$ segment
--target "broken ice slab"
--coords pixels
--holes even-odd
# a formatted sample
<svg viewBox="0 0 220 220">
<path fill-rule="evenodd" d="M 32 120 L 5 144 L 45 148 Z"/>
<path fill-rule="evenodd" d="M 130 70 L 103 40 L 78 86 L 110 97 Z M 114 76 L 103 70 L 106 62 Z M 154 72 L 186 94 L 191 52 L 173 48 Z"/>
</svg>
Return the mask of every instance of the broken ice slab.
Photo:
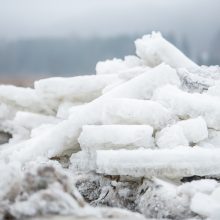
<svg viewBox="0 0 220 220">
<path fill-rule="evenodd" d="M 174 86 L 169 85 L 160 88 L 155 91 L 152 99 L 159 102 L 168 108 L 172 109 L 173 112 L 181 118 L 189 118 L 193 117 L 202 116 L 205 120 L 207 124 L 208 128 L 212 128 L 218 130 L 220 130 L 220 102 L 218 97 L 211 96 L 211 95 L 195 93 L 188 93 L 181 90 Z"/>
<path fill-rule="evenodd" d="M 109 175 L 127 175 L 137 177 L 142 177 L 163 176 L 173 178 L 180 177 L 197 175 L 202 176 L 211 175 L 220 176 L 220 149 L 203 149 L 199 147 L 179 147 L 171 150 L 169 149 L 151 150 L 153 149 L 127 150 L 98 150 L 96 153 L 96 172 Z"/>
<path fill-rule="evenodd" d="M 125 55 L 124 60 L 116 58 L 110 59 L 112 60 L 99 61 L 96 65 L 96 73 L 97 75 L 104 74 L 118 74 L 121 72 L 125 71 L 129 71 L 130 69 L 142 66 L 144 66 L 144 64 L 142 60 L 136 56 L 129 55 L 131 56 L 126 56 Z"/>
<path fill-rule="evenodd" d="M 61 120 L 53 116 L 51 116 L 35 113 L 28 112 L 18 111 L 15 116 L 14 121 L 15 124 L 30 130 L 44 124 L 56 124 L 61 121 Z"/>
<path fill-rule="evenodd" d="M 182 87 L 185 90 L 189 92 L 196 92 L 201 93 L 208 90 L 208 89 L 216 84 L 216 82 L 219 82 L 219 80 L 215 80 L 215 79 L 205 77 L 195 73 L 191 73 L 190 71 L 184 68 L 180 68 L 182 69 L 178 69 L 177 72 L 180 78 Z"/>
<path fill-rule="evenodd" d="M 176 72 L 176 70 L 165 64 L 162 64 L 156 67 L 145 71 L 145 72 L 138 76 L 118 86 L 111 90 L 107 93 L 105 93 L 104 97 L 113 98 L 127 98 L 146 99 L 150 99 L 152 96 L 155 89 L 168 84 L 179 86 L 181 85 L 180 80 Z"/>
<path fill-rule="evenodd" d="M 149 100 L 142 100 L 132 99 L 119 98 L 115 99 L 109 99 L 109 101 L 105 104 L 102 115 L 102 120 L 103 124 L 147 124 L 155 128 L 155 129 L 162 128 L 173 121 L 174 121 L 173 115 L 168 109 L 164 107 L 159 103 Z"/>
<path fill-rule="evenodd" d="M 98 97 L 102 94 L 102 90 L 107 86 L 116 82 L 119 80 L 118 76 L 115 74 L 108 75 L 93 75 L 81 76 L 65 78 L 61 77 L 57 77 L 40 80 L 35 82 L 34 86 L 37 94 L 44 100 L 48 103 L 51 108 L 58 108 L 59 104 L 65 101 L 78 102 L 88 102 Z"/>
<path fill-rule="evenodd" d="M 208 138 L 208 131 L 207 126 L 205 120 L 201 117 L 185 120 L 180 121 L 173 125 L 172 126 L 168 126 L 156 134 L 156 139 L 157 145 L 161 148 L 171 148 L 176 147 L 181 145 L 186 146 L 187 146 L 191 143 L 192 144 L 198 143 L 198 142 Z"/>
<path fill-rule="evenodd" d="M 175 68 L 179 68 L 183 67 L 190 68 L 198 68 L 197 64 L 196 64 L 187 57 L 179 50 L 173 45 L 163 38 L 161 34 L 159 33 L 154 32 L 150 35 L 146 35 L 141 38 L 142 39 L 137 39 L 135 42 L 136 50 L 136 54 L 144 61 L 146 65 L 153 67 L 156 66 L 161 63 L 165 63 Z"/>
<path fill-rule="evenodd" d="M 113 149 L 119 149 L 121 148 L 132 149 L 141 148 L 139 147 L 148 148 L 153 147 L 153 136 L 152 138 L 153 131 L 153 127 L 146 125 L 86 125 L 82 127 L 82 131 L 78 140 L 80 144 L 81 150 L 93 150 L 106 149 L 104 150 Z"/>
<path fill-rule="evenodd" d="M 52 114 L 51 110 L 50 110 L 45 102 L 39 97 L 34 89 L 18 87 L 10 85 L 0 85 L 0 102 L 5 104 L 17 110 L 21 110 L 40 113 Z"/>
</svg>

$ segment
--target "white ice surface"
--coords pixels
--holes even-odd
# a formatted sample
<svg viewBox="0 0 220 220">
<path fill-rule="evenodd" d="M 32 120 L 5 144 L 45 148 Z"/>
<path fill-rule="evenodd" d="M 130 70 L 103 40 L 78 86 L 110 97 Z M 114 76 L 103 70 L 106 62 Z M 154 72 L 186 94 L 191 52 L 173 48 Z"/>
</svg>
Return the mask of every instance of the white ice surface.
<svg viewBox="0 0 220 220">
<path fill-rule="evenodd" d="M 150 35 L 146 35 L 141 38 L 142 39 L 137 39 L 135 42 L 137 55 L 144 61 L 146 65 L 153 67 L 158 65 L 163 62 L 175 68 L 185 67 L 188 68 L 194 68 L 198 67 L 196 64 L 187 57 L 179 50 L 173 45 L 164 39 L 160 33 L 156 33 L 154 32 Z"/>
<path fill-rule="evenodd" d="M 171 148 L 179 146 L 186 146 L 190 144 L 195 144 L 207 138 L 208 138 L 208 131 L 207 126 L 205 120 L 201 117 L 185 120 L 180 121 L 173 125 L 165 128 L 158 132 L 156 136 L 157 138 L 157 145 L 161 148 Z"/>
<path fill-rule="evenodd" d="M 126 149 L 134 149 L 142 147 L 143 148 L 148 148 L 153 147 L 153 138 L 152 136 L 153 132 L 153 128 L 147 125 L 86 125 L 82 127 L 82 131 L 78 139 L 81 149 L 86 151 L 104 149 L 104 150 L 125 148 Z"/>
<path fill-rule="evenodd" d="M 142 66 L 143 66 L 143 61 L 138 58 L 139 57 L 133 56 L 127 56 L 123 59 L 125 60 L 115 58 L 111 60 L 101 61 L 97 63 L 96 68 L 96 73 L 97 75 L 102 74 L 117 74 L 123 71 L 129 70 L 131 68 Z"/>
<path fill-rule="evenodd" d="M 119 97 L 127 98 L 146 99 L 150 99 L 152 96 L 155 89 L 165 85 L 169 84 L 177 86 L 180 86 L 180 81 L 178 76 L 175 70 L 169 66 L 164 64 L 162 64 L 154 68 L 150 69 L 138 76 L 116 87 L 108 93 L 105 93 L 105 97 L 112 97 L 121 98 Z"/>
<path fill-rule="evenodd" d="M 158 103 L 150 100 L 125 99 L 121 99 L 117 98 L 118 99 L 109 99 L 107 103 L 105 105 L 103 111 L 102 120 L 103 124 L 144 124 L 149 125 L 156 129 L 161 128 L 172 122 L 174 119 L 172 113 L 167 109 Z"/>
<path fill-rule="evenodd" d="M 117 75 L 113 74 L 114 75 L 95 75 L 79 76 L 66 78 L 58 77 L 51 78 L 40 80 L 35 82 L 35 89 L 38 95 L 48 103 L 51 107 L 55 109 L 63 102 L 88 102 L 98 97 L 102 94 L 102 91 L 105 87 L 118 81 L 119 79 Z"/>
<path fill-rule="evenodd" d="M 49 116 L 35 113 L 28 112 L 24 112 L 18 111 L 20 112 L 17 112 L 15 117 L 13 121 L 14 121 L 14 123 L 25 128 L 32 130 L 32 129 L 44 124 L 56 124 L 61 121 L 57 118 L 53 116 Z"/>
<path fill-rule="evenodd" d="M 218 97 L 211 96 L 206 94 L 192 93 L 188 93 L 181 90 L 174 86 L 169 85 L 161 88 L 160 88 L 154 92 L 153 99 L 154 100 L 159 102 L 168 108 L 172 109 L 172 112 L 180 117 L 180 118 L 185 119 L 201 116 L 204 118 L 209 128 L 213 128 L 217 130 L 220 130 L 220 102 Z"/>
<path fill-rule="evenodd" d="M 16 108 L 20 110 L 24 110 L 33 112 L 44 113 L 52 113 L 45 102 L 39 97 L 34 89 L 18 87 L 10 85 L 0 85 L 0 100 L 1 102 Z"/>
<path fill-rule="evenodd" d="M 169 149 L 152 150 L 150 149 L 140 150 L 98 150 L 96 157 L 96 165 L 98 173 L 104 173 L 110 175 L 127 175 L 139 177 L 145 176 L 149 177 L 156 176 L 165 176 L 173 178 L 186 176 L 201 175 L 220 175 L 220 149 L 203 149 L 199 147 L 190 148 L 184 147 L 179 147 L 171 150 Z"/>
</svg>

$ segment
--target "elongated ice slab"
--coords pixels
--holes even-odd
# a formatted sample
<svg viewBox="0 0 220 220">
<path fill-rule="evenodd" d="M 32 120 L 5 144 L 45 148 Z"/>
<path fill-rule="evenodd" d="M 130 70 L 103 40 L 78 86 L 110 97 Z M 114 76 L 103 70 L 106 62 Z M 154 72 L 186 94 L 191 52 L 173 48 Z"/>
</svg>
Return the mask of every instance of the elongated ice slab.
<svg viewBox="0 0 220 220">
<path fill-rule="evenodd" d="M 173 45 L 164 39 L 160 33 L 157 33 L 153 32 L 152 35 L 146 35 L 141 38 L 142 39 L 137 39 L 135 42 L 137 55 L 145 62 L 145 64 L 153 67 L 163 62 L 175 68 L 185 67 L 188 68 L 194 68 L 198 67 L 196 64 L 187 57 L 179 50 Z"/>
<path fill-rule="evenodd" d="M 103 124 L 144 124 L 149 125 L 155 128 L 156 129 L 161 128 L 172 122 L 174 119 L 172 113 L 167 109 L 160 104 L 156 102 L 149 100 L 126 99 L 121 99 L 117 98 L 119 99 L 111 99 L 105 104 L 102 115 L 102 120 Z"/>
<path fill-rule="evenodd" d="M 171 150 L 167 149 L 155 150 L 145 149 L 147 150 L 107 150 L 109 151 L 101 150 L 97 151 L 96 160 L 96 170 L 98 173 L 102 173 L 110 175 L 128 175 L 137 177 L 141 177 L 164 176 L 173 178 L 180 177 L 197 175 L 201 176 L 208 175 L 220 175 L 220 149 L 203 149 L 199 147 L 189 148 L 191 147 L 180 147 Z"/>
<path fill-rule="evenodd" d="M 165 128 L 158 132 L 156 136 L 157 138 L 157 145 L 161 148 L 169 148 L 176 147 L 181 145 L 186 146 L 190 144 L 195 144 L 207 138 L 208 138 L 208 131 L 207 126 L 205 120 L 201 117 L 197 117 L 197 118 L 185 120 L 180 121 L 173 125 Z"/>
<path fill-rule="evenodd" d="M 102 149 L 106 150 L 111 149 L 118 149 L 122 148 L 129 149 L 134 149 L 142 147 L 143 148 L 149 148 L 153 146 L 153 138 L 152 136 L 153 132 L 153 128 L 147 125 L 91 125 L 85 125 L 82 129 L 82 133 L 80 134 L 79 141 L 80 146 L 82 150 L 95 150 Z"/>
<path fill-rule="evenodd" d="M 218 97 L 211 96 L 211 95 L 195 93 L 188 93 L 181 90 L 174 86 L 165 86 L 155 91 L 153 98 L 153 100 L 159 102 L 168 108 L 172 109 L 172 112 L 179 116 L 181 118 L 185 119 L 193 117 L 202 116 L 205 120 L 209 128 L 213 128 L 217 130 L 220 130 L 220 102 Z"/>
</svg>

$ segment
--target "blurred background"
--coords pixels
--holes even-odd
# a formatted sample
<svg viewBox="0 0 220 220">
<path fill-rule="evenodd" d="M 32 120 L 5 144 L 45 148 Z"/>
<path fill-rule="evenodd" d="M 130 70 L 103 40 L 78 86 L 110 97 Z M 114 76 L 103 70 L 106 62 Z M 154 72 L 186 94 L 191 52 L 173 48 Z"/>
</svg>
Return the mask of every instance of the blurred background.
<svg viewBox="0 0 220 220">
<path fill-rule="evenodd" d="M 126 55 L 134 54 L 135 50 L 133 41 L 138 38 L 153 31 L 160 31 L 163 35 L 192 59 L 200 64 L 209 65 L 220 65 L 220 0 L 0 0 L 0 83 L 10 83 L 18 85 L 29 85 L 33 80 L 51 76 L 71 76 L 95 73 L 95 65 L 100 60 L 110 59 L 114 57 L 122 58 Z"/>
</svg>

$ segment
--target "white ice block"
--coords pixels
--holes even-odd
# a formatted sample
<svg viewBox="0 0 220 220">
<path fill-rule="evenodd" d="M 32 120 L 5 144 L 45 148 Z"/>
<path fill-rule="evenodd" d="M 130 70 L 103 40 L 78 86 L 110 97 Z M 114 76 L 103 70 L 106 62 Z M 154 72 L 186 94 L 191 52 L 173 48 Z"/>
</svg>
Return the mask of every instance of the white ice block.
<svg viewBox="0 0 220 220">
<path fill-rule="evenodd" d="M 213 128 L 217 130 L 220 130 L 220 99 L 217 97 L 211 96 L 206 94 L 192 93 L 188 93 L 181 90 L 174 86 L 165 86 L 155 91 L 154 95 L 152 99 L 159 102 L 165 106 L 169 108 L 182 119 L 192 118 L 200 116 L 202 116 L 205 120 L 209 128 Z"/>
<path fill-rule="evenodd" d="M 181 84 L 178 76 L 176 72 L 176 70 L 165 64 L 162 64 L 154 68 L 150 69 L 138 76 L 118 86 L 113 89 L 108 93 L 105 93 L 105 97 L 128 98 L 145 99 L 149 99 L 152 97 L 154 90 L 162 86 L 169 84 L 179 86 Z"/>
<path fill-rule="evenodd" d="M 15 117 L 13 121 L 14 121 L 15 124 L 23 127 L 28 129 L 32 129 L 37 127 L 43 124 L 56 124 L 62 120 L 60 120 L 57 118 L 56 117 L 39 114 L 35 113 L 28 112 L 24 112 L 18 111 L 20 112 L 17 112 Z"/>
<path fill-rule="evenodd" d="M 102 173 L 110 175 L 128 175 L 138 177 L 147 176 L 145 177 L 160 176 L 164 176 L 172 178 L 180 177 L 197 175 L 201 176 L 210 175 L 220 175 L 220 149 L 205 149 L 198 147 L 191 148 L 189 147 L 179 147 L 171 150 L 169 149 L 151 150 L 153 149 L 133 150 L 98 150 L 96 157 L 96 170 L 98 173 Z"/>
<path fill-rule="evenodd" d="M 125 60 L 115 58 L 111 60 L 101 61 L 98 62 L 96 66 L 96 73 L 97 75 L 104 74 L 117 74 L 121 72 L 121 71 L 125 71 L 135 67 L 143 66 L 143 61 L 137 57 L 135 56 L 127 56 L 123 59 Z"/>
<path fill-rule="evenodd" d="M 173 116 L 170 111 L 158 103 L 150 100 L 125 99 L 109 99 L 109 100 L 105 105 L 103 111 L 103 115 L 102 120 L 103 124 L 144 124 L 149 125 L 157 129 L 161 128 L 165 126 L 173 121 Z"/>
<path fill-rule="evenodd" d="M 217 84 L 210 87 L 209 88 L 207 92 L 208 95 L 215 96 L 220 98 L 220 83 L 218 82 Z"/>
<path fill-rule="evenodd" d="M 122 148 L 129 149 L 144 148 L 148 148 L 153 147 L 153 138 L 152 136 L 153 132 L 153 128 L 147 125 L 83 125 L 82 131 L 78 140 L 80 145 L 81 149 L 86 151 L 104 149 L 102 150 L 114 149 L 118 149 Z"/>
<path fill-rule="evenodd" d="M 88 102 L 98 97 L 102 94 L 102 90 L 107 86 L 120 80 L 116 74 L 110 75 L 95 75 L 79 76 L 66 78 L 58 77 L 51 78 L 40 80 L 35 82 L 35 88 L 36 92 L 54 108 L 57 108 L 60 103 L 69 101 L 74 102 Z"/>
<path fill-rule="evenodd" d="M 0 85 L 0 102 L 4 103 L 18 110 L 22 110 L 34 112 L 51 114 L 52 112 L 48 107 L 46 103 L 39 97 L 35 90 L 30 88 L 26 88 L 18 87 L 10 85 Z"/>
<path fill-rule="evenodd" d="M 156 135 L 156 139 L 157 145 L 161 148 L 171 148 L 176 147 L 181 145 L 186 146 L 190 144 L 191 143 L 195 144 L 207 138 L 208 138 L 208 131 L 207 126 L 205 121 L 202 117 L 180 121 L 175 124 L 171 126 L 169 126 L 163 129 Z"/>
<path fill-rule="evenodd" d="M 137 39 L 135 42 L 136 50 L 136 54 L 144 61 L 146 65 L 153 67 L 158 65 L 163 62 L 175 68 L 185 67 L 188 68 L 198 68 L 198 66 L 173 45 L 163 38 L 161 34 L 153 32 L 151 35 L 146 35 L 141 38 L 142 39 Z"/>
</svg>

